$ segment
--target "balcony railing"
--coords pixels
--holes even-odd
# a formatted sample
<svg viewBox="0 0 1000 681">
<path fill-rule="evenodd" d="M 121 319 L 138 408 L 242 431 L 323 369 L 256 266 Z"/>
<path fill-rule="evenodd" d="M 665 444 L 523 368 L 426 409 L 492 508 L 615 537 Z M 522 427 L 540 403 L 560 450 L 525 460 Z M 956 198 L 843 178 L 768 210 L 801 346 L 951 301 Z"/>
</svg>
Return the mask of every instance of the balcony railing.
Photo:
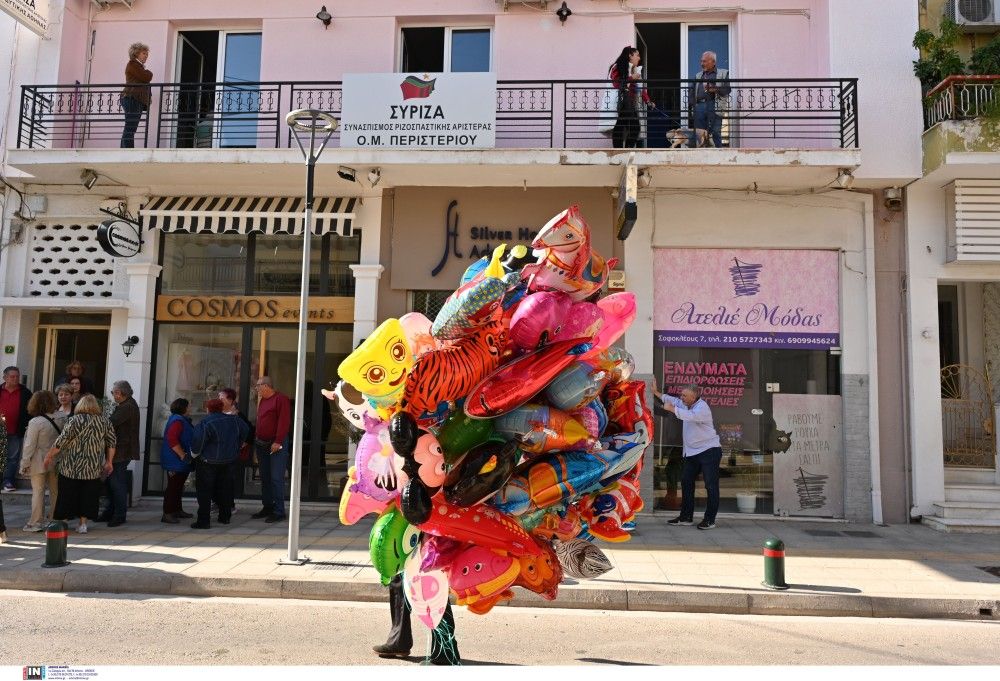
<svg viewBox="0 0 1000 681">
<path fill-rule="evenodd" d="M 925 98 L 925 130 L 945 120 L 965 120 L 988 116 L 1000 116 L 1000 91 L 1000 76 L 954 76 L 948 77 L 928 92 Z"/>
<path fill-rule="evenodd" d="M 317 108 L 338 117 L 343 107 L 341 82 L 165 83 L 150 85 L 151 108 L 142 115 L 134 140 L 136 148 L 279 148 L 291 145 L 283 118 L 290 109 Z M 730 92 L 716 103 L 722 146 L 733 148 L 854 148 L 858 146 L 857 79 L 734 79 L 725 82 Z M 496 146 L 502 148 L 611 148 L 619 94 L 611 82 L 602 80 L 520 81 L 498 81 L 496 96 Z M 62 148 L 108 148 L 120 146 L 125 113 L 120 104 L 121 84 L 91 85 L 23 85 L 17 143 L 19 149 Z M 650 80 L 641 83 L 656 108 L 639 103 L 638 114 L 627 116 L 637 127 L 646 148 L 678 147 L 699 135 L 668 135 L 669 130 L 693 128 L 694 80 Z M 330 145 L 340 144 L 336 135 Z"/>
</svg>

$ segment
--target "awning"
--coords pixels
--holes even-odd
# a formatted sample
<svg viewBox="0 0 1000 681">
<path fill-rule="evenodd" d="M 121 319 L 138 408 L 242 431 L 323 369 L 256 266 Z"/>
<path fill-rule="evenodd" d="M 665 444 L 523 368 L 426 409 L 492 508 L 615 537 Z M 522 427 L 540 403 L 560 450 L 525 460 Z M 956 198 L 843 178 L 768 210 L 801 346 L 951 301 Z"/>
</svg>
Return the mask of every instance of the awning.
<svg viewBox="0 0 1000 681">
<path fill-rule="evenodd" d="M 165 196 L 152 198 L 140 211 L 144 226 L 170 233 L 243 234 L 251 233 L 301 235 L 303 230 L 304 197 Z M 317 235 L 336 234 L 343 236 L 354 236 L 354 209 L 358 199 L 354 197 L 317 197 L 314 202 L 313 233 Z"/>
</svg>

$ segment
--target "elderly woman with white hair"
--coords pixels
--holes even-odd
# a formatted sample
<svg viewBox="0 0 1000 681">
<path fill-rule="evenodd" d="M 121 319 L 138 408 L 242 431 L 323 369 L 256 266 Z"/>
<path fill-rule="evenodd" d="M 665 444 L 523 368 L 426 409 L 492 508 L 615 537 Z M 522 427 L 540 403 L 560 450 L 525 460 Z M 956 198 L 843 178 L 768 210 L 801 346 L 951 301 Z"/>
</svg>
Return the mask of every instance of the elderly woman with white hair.
<svg viewBox="0 0 1000 681">
<path fill-rule="evenodd" d="M 108 523 L 108 527 L 115 527 L 126 523 L 128 483 L 128 466 L 131 461 L 138 461 L 140 457 L 139 435 L 140 419 L 140 410 L 133 396 L 133 389 L 127 381 L 121 380 L 113 382 L 111 394 L 116 406 L 109 417 L 115 433 L 116 446 L 112 469 L 105 482 L 105 487 L 108 504 L 97 520 Z"/>
<path fill-rule="evenodd" d="M 121 107 L 125 113 L 125 122 L 120 144 L 120 148 L 134 148 L 134 138 L 142 117 L 142 113 L 149 108 L 151 93 L 149 85 L 153 76 L 152 72 L 145 68 L 145 64 L 149 56 L 149 46 L 143 43 L 137 42 L 131 45 L 128 52 L 129 60 L 125 68 L 125 77 L 126 85 L 120 96 Z"/>
</svg>

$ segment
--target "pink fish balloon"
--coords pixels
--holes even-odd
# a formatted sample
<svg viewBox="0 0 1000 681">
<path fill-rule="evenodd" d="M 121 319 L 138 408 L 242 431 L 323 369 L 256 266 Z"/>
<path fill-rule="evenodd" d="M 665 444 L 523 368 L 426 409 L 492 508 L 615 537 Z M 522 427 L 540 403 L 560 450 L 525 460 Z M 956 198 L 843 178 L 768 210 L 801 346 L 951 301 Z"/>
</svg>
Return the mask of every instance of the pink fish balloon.
<svg viewBox="0 0 1000 681">
<path fill-rule="evenodd" d="M 600 299 L 596 304 L 604 314 L 604 324 L 593 343 L 593 348 L 580 359 L 587 360 L 597 357 L 600 353 L 609 348 L 622 336 L 635 319 L 637 312 L 637 308 L 635 294 L 631 292 L 619 292 Z"/>
</svg>

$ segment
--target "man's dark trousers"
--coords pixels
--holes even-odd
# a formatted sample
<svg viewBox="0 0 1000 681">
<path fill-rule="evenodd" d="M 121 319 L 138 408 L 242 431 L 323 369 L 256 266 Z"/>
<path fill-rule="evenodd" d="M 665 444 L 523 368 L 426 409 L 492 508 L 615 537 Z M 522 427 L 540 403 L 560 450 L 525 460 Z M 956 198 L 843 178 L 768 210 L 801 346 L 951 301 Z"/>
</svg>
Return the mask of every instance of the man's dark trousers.
<svg viewBox="0 0 1000 681">
<path fill-rule="evenodd" d="M 713 524 L 716 519 L 720 501 L 719 472 L 722 455 L 721 447 L 715 447 L 706 450 L 696 455 L 684 457 L 681 480 L 682 494 L 682 508 L 680 514 L 682 518 L 693 519 L 695 503 L 695 483 L 698 473 L 702 474 L 707 494 L 707 503 L 703 519 Z"/>
<path fill-rule="evenodd" d="M 129 461 L 113 462 L 113 469 L 106 481 L 106 492 L 108 499 L 108 506 L 100 516 L 110 521 L 125 521 L 127 510 L 128 476 L 127 469 Z"/>
<path fill-rule="evenodd" d="M 198 502 L 197 523 L 203 525 L 210 525 L 211 510 L 213 500 L 217 500 L 219 507 L 219 522 L 224 523 L 228 522 L 231 516 L 233 496 L 232 477 L 231 468 L 234 463 L 208 463 L 199 458 L 196 461 L 196 490 Z"/>
<path fill-rule="evenodd" d="M 402 574 L 397 574 L 389 583 L 389 601 L 392 626 L 386 644 L 395 650 L 406 651 L 411 650 L 413 643 L 410 617 L 411 609 L 405 596 L 402 583 Z M 430 660 L 446 661 L 445 651 L 441 647 L 437 635 L 432 637 Z M 447 624 L 449 630 L 454 634 L 455 629 L 454 616 L 449 602 L 441 621 Z M 457 642 L 454 653 L 458 656 Z"/>
</svg>

